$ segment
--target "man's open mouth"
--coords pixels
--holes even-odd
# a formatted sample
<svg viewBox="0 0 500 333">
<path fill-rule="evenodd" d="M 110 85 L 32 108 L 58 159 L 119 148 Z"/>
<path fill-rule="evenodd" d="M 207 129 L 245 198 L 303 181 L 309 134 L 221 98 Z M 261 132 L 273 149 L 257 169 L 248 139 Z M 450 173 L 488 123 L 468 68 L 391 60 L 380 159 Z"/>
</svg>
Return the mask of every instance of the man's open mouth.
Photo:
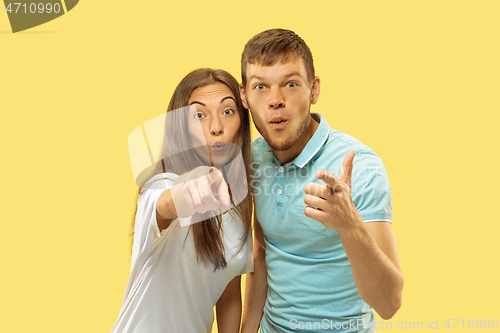
<svg viewBox="0 0 500 333">
<path fill-rule="evenodd" d="M 286 123 L 287 121 L 287 119 L 282 118 L 279 117 L 271 119 L 270 124 L 274 125 L 275 126 L 280 126 Z"/>
</svg>

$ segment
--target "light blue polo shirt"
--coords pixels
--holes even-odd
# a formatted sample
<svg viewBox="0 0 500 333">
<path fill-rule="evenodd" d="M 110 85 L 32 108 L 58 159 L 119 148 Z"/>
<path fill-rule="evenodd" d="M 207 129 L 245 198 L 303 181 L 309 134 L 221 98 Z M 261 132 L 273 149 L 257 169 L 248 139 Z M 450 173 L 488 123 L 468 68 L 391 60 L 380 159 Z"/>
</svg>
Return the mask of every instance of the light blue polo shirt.
<svg viewBox="0 0 500 333">
<path fill-rule="evenodd" d="M 332 129 L 320 114 L 312 114 L 320 123 L 316 131 L 299 156 L 289 163 L 282 166 L 262 136 L 257 137 L 252 143 L 255 201 L 258 220 L 263 229 L 266 246 L 266 260 L 268 271 L 268 292 L 261 325 L 261 333 L 288 332 L 325 332 L 329 331 L 356 332 L 374 332 L 369 323 L 375 322 L 372 308 L 363 301 L 356 287 L 349 262 L 337 232 L 327 228 L 319 222 L 304 215 L 304 186 L 310 182 L 325 184 L 314 176 L 318 170 L 328 170 L 338 177 L 341 171 L 344 157 L 351 150 L 356 151 L 352 176 L 352 196 L 354 204 L 365 222 L 376 221 L 392 221 L 392 203 L 390 185 L 384 165 L 374 151 L 349 135 Z"/>
</svg>

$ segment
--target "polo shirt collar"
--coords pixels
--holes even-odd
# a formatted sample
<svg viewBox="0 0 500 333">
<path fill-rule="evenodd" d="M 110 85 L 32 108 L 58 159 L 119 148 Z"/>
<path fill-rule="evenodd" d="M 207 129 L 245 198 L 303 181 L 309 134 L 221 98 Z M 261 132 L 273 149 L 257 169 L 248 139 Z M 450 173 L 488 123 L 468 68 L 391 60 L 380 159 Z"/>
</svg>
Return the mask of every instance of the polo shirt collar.
<svg viewBox="0 0 500 333">
<path fill-rule="evenodd" d="M 324 117 L 317 113 L 312 113 L 313 118 L 319 121 L 319 125 L 315 132 L 302 151 L 295 159 L 291 162 L 300 168 L 303 168 L 315 155 L 320 149 L 326 141 L 328 137 L 330 131 L 330 127 L 324 118 Z"/>
<path fill-rule="evenodd" d="M 264 139 L 261 144 L 257 151 L 258 153 L 267 152 L 271 151 L 272 153 L 272 149 L 269 146 L 266 140 Z"/>
<path fill-rule="evenodd" d="M 323 116 L 317 113 L 312 113 L 313 117 L 320 122 L 318 127 L 312 137 L 306 145 L 300 154 L 291 162 L 300 168 L 304 167 L 319 150 L 327 140 L 328 135 L 330 131 L 330 127 L 326 121 Z M 272 149 L 271 149 L 268 144 L 264 139 L 257 152 L 265 152 L 272 153 Z"/>
</svg>

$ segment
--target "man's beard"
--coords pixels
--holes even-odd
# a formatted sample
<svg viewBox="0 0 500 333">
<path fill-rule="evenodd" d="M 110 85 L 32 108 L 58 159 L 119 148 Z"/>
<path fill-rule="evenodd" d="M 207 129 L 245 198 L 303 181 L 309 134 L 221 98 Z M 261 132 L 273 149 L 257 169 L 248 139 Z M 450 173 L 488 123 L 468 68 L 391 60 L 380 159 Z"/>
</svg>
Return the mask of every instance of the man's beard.
<svg viewBox="0 0 500 333">
<path fill-rule="evenodd" d="M 308 127 L 310 122 L 310 112 L 308 112 L 305 117 L 300 123 L 300 127 L 294 132 L 290 133 L 287 137 L 282 138 L 278 138 L 264 137 L 270 147 L 274 151 L 285 151 L 291 148 L 296 141 L 300 138 Z"/>
</svg>

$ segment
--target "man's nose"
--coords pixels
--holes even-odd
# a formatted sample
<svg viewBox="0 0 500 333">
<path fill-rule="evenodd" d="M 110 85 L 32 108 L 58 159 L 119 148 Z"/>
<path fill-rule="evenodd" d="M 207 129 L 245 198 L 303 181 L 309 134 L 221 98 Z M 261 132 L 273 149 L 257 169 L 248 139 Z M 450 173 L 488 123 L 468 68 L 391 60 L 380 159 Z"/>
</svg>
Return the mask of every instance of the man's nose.
<svg viewBox="0 0 500 333">
<path fill-rule="evenodd" d="M 285 106 L 285 101 L 281 92 L 280 89 L 271 89 L 268 105 L 269 107 L 274 109 L 276 108 L 280 108 Z"/>
</svg>

